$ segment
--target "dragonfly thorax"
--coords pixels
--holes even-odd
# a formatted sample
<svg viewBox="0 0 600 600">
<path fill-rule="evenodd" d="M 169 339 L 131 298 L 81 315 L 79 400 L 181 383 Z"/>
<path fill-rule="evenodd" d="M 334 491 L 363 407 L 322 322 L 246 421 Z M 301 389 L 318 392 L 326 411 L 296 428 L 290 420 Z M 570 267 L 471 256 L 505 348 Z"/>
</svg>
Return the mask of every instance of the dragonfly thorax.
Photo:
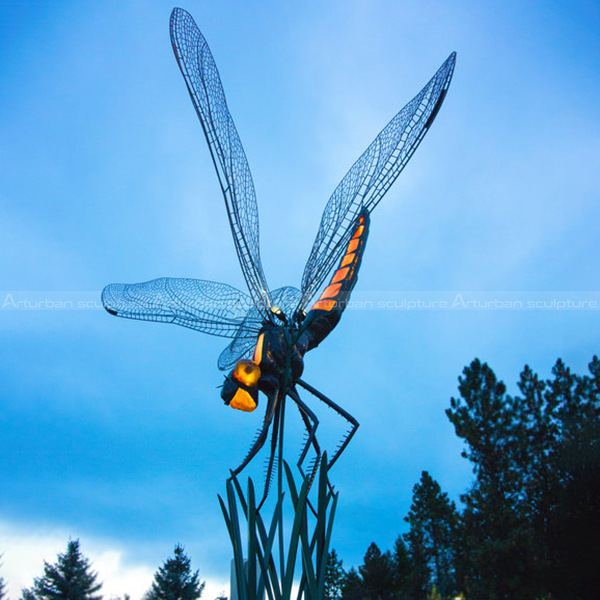
<svg viewBox="0 0 600 600">
<path fill-rule="evenodd" d="M 304 366 L 303 357 L 307 350 L 307 344 L 303 336 L 300 336 L 297 327 L 287 324 L 279 325 L 266 324 L 259 336 L 253 353 L 252 360 L 244 359 L 240 360 L 228 376 L 222 389 L 221 396 L 225 403 L 234 408 L 249 412 L 255 409 L 258 403 L 258 391 L 270 396 L 280 389 L 291 387 L 302 374 Z"/>
<path fill-rule="evenodd" d="M 291 385 L 303 372 L 303 357 L 308 347 L 301 336 L 299 339 L 299 332 L 296 326 L 287 324 L 272 326 L 265 326 L 264 330 L 259 336 L 253 356 L 253 361 L 260 367 L 262 375 L 259 381 L 259 387 L 273 383 L 277 385 Z"/>
</svg>

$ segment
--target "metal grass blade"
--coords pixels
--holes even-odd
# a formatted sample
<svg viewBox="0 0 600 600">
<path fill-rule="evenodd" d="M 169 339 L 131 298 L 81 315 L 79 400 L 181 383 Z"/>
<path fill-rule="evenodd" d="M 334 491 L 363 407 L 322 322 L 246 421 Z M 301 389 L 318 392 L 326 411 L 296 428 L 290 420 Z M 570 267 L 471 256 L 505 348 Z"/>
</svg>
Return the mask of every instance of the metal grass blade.
<svg viewBox="0 0 600 600">
<path fill-rule="evenodd" d="M 259 520 L 261 515 L 257 515 L 254 487 L 251 479 L 248 479 L 248 501 L 246 518 L 248 522 L 248 570 L 247 574 L 248 580 L 248 589 L 258 598 L 262 598 L 262 594 L 257 589 L 257 556 L 261 554 L 256 532 L 256 526 L 257 516 Z"/>
<path fill-rule="evenodd" d="M 244 565 L 244 560 L 242 543 L 239 525 L 239 516 L 237 508 L 237 504 L 231 479 L 226 484 L 230 519 L 232 524 L 230 531 L 230 536 L 232 543 L 234 554 L 234 561 L 238 593 L 238 600 L 250 600 L 247 593 L 248 589 L 246 575 Z"/>
</svg>

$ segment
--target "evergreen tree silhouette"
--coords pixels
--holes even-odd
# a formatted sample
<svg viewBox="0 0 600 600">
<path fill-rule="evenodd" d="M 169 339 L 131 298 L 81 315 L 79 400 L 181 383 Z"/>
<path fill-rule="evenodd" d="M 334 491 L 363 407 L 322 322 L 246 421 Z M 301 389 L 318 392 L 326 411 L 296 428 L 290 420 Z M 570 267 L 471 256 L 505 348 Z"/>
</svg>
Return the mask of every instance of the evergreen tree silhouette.
<svg viewBox="0 0 600 600">
<path fill-rule="evenodd" d="M 30 600 L 101 600 L 102 596 L 97 594 L 103 585 L 97 582 L 97 574 L 92 571 L 89 559 L 82 555 L 79 540 L 70 540 L 66 552 L 58 555 L 57 562 L 53 565 L 44 562 L 44 576 L 35 579 L 33 587 L 29 590 L 23 590 L 23 598 Z"/>
<path fill-rule="evenodd" d="M 159 568 L 155 574 L 153 583 L 151 588 L 145 595 L 145 600 L 197 600 L 201 596 L 206 582 L 200 582 L 199 577 L 199 571 L 192 572 L 191 561 L 189 557 L 185 554 L 183 546 L 176 544 L 174 551 L 174 556 L 166 560 L 163 565 Z"/>
</svg>

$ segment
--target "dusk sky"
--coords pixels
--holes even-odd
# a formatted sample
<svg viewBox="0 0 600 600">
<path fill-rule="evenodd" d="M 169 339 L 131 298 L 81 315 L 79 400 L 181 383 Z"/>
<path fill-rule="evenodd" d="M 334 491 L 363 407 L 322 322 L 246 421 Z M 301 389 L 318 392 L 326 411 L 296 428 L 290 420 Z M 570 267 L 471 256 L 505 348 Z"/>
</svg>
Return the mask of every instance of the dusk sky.
<svg viewBox="0 0 600 600">
<path fill-rule="evenodd" d="M 420 90 L 452 51 L 458 54 L 453 82 L 438 118 L 404 172 L 372 215 L 370 237 L 353 298 L 356 302 L 326 342 L 306 356 L 304 378 L 353 414 L 362 426 L 330 476 L 341 495 L 332 542 L 347 568 L 358 565 L 372 540 L 386 550 L 403 531 L 414 485 L 426 469 L 455 501 L 470 484 L 471 471 L 444 411 L 457 393 L 457 377 L 475 357 L 488 362 L 512 393 L 525 363 L 545 378 L 559 356 L 578 374 L 600 350 L 600 285 L 598 272 L 600 205 L 600 5 L 597 1 L 351 0 L 289 2 L 224 0 L 186 4 L 212 49 L 254 177 L 260 209 L 262 261 L 271 288 L 298 284 L 326 201 L 341 178 L 390 118 Z M 170 46 L 168 25 L 172 4 L 165 1 L 4 1 L 0 6 L 0 542 L 0 575 L 6 579 L 12 600 L 76 537 L 105 584 L 105 597 L 127 594 L 138 600 L 151 583 L 152 574 L 180 541 L 207 582 L 206 600 L 228 591 L 230 546 L 217 499 L 230 469 L 240 462 L 261 421 L 264 403 L 250 415 L 224 407 L 217 388 L 224 380 L 215 363 L 227 340 L 172 326 L 115 319 L 100 307 L 100 290 L 111 282 L 139 282 L 163 276 L 209 279 L 244 288 L 218 184 L 206 143 Z M 324 417 L 322 439 L 334 444 L 344 425 Z M 408 300 L 422 305 L 406 311 Z"/>
</svg>

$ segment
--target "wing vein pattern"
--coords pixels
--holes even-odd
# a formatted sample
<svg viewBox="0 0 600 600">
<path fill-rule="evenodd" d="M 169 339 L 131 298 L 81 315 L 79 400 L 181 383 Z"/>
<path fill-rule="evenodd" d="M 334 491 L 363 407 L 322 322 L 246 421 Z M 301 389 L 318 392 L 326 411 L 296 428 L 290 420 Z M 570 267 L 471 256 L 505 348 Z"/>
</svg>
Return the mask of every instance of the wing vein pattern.
<svg viewBox="0 0 600 600">
<path fill-rule="evenodd" d="M 203 280 L 179 278 L 160 278 L 148 282 L 133 284 L 110 284 L 102 291 L 102 302 L 107 311 L 117 316 L 137 320 L 172 323 L 212 335 L 229 338 L 255 338 L 260 330 L 263 320 L 257 312 L 251 298 L 246 293 L 226 284 Z"/>
<path fill-rule="evenodd" d="M 250 328 L 246 324 L 246 320 L 250 323 L 255 323 L 259 318 L 259 314 L 254 306 L 249 311 L 242 325 L 240 335 L 234 337 L 233 341 L 229 344 L 221 354 L 218 361 L 218 366 L 220 370 L 227 371 L 234 367 L 238 360 L 245 358 L 250 358 L 255 347 L 258 335 L 255 335 L 250 338 L 243 333 Z M 272 293 L 272 298 L 274 305 L 279 307 L 286 314 L 291 315 L 301 299 L 301 293 L 299 289 L 289 286 L 275 289 Z"/>
<path fill-rule="evenodd" d="M 358 214 L 365 208 L 370 212 L 374 209 L 408 162 L 431 125 L 443 101 L 453 73 L 456 54 L 452 53 L 427 84 L 387 125 L 354 164 L 334 191 L 325 208 L 317 235 L 303 273 L 301 286 L 302 294 L 298 309 L 305 309 L 336 265 L 348 242 L 352 226 Z"/>
<path fill-rule="evenodd" d="M 207 43 L 192 17 L 184 10 L 176 8 L 172 12 L 170 24 L 171 40 L 176 59 L 184 78 L 193 103 L 205 134 L 223 194 L 236 250 L 249 291 L 256 308 L 264 318 L 271 319 L 270 307 L 271 303 L 270 296 L 260 257 L 258 208 L 254 185 L 246 156 L 233 120 L 228 109 L 224 92 L 216 65 Z"/>
</svg>

